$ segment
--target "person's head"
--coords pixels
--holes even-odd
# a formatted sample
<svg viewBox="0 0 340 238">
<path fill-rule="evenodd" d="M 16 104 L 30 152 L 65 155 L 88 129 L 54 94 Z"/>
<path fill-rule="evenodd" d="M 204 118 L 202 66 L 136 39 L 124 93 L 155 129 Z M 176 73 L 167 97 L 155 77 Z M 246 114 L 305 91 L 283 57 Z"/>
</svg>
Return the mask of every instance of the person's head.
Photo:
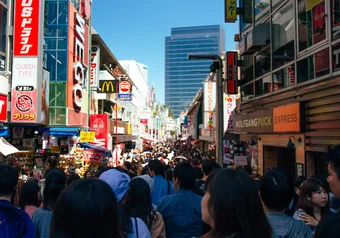
<svg viewBox="0 0 340 238">
<path fill-rule="evenodd" d="M 301 188 L 303 184 L 307 179 L 305 176 L 298 176 L 295 181 L 294 184 L 294 185 L 296 189 L 296 193 L 299 195 L 300 195 L 301 189 Z"/>
<path fill-rule="evenodd" d="M 21 189 L 19 199 L 19 204 L 20 208 L 24 210 L 25 208 L 25 206 L 32 206 L 39 207 L 40 205 L 40 188 L 38 184 L 34 182 L 30 181 L 24 183 Z"/>
<path fill-rule="evenodd" d="M 315 178 L 311 178 L 303 183 L 301 190 L 299 201 L 299 208 L 301 208 L 309 215 L 314 217 L 314 209 L 316 208 L 321 209 L 321 215 L 322 217 L 326 215 L 328 213 L 329 209 L 329 199 L 327 185 L 323 182 L 320 180 Z"/>
<path fill-rule="evenodd" d="M 282 169 L 278 168 L 270 168 L 261 179 L 260 184 L 260 194 L 262 202 L 265 208 L 279 212 L 283 212 L 285 208 L 289 205 L 292 200 L 294 193 L 294 184 L 293 182 Z"/>
<path fill-rule="evenodd" d="M 6 165 L 0 165 L 0 196 L 9 200 L 11 199 L 11 196 L 14 191 L 16 186 L 18 182 L 18 173 L 13 167 Z"/>
<path fill-rule="evenodd" d="M 157 159 L 153 160 L 151 160 L 148 165 L 149 169 L 149 173 L 151 177 L 155 176 L 156 175 L 163 175 L 164 169 L 164 164 L 160 161 Z"/>
<path fill-rule="evenodd" d="M 92 177 L 92 175 L 91 170 L 90 172 L 89 170 L 84 173 L 84 178 L 88 178 Z"/>
<path fill-rule="evenodd" d="M 175 168 L 173 174 L 173 178 L 174 186 L 177 188 L 179 188 L 187 190 L 192 190 L 195 186 L 196 179 L 197 175 L 197 173 L 196 169 L 191 166 L 190 163 L 186 163 L 182 162 L 183 163 L 179 163 Z"/>
<path fill-rule="evenodd" d="M 123 168 L 130 171 L 132 168 L 132 166 L 131 162 L 127 161 L 126 160 L 122 166 Z"/>
<path fill-rule="evenodd" d="M 244 166 L 243 167 L 244 171 L 250 176 L 252 176 L 252 167 L 248 165 Z"/>
<path fill-rule="evenodd" d="M 81 178 L 80 177 L 78 174 L 71 174 L 68 178 L 66 184 L 68 186 L 73 182 Z"/>
<path fill-rule="evenodd" d="M 330 161 L 328 167 L 328 171 L 329 175 L 327 179 L 328 182 L 332 191 L 332 192 L 336 198 L 340 199 L 340 145 L 337 145 L 331 150 L 329 152 Z"/>
<path fill-rule="evenodd" d="M 107 183 L 97 179 L 82 179 L 71 184 L 61 195 L 55 207 L 52 218 L 50 232 L 50 238 L 67 237 L 81 238 L 104 237 L 122 237 L 120 229 L 118 206 L 115 196 Z"/>
<path fill-rule="evenodd" d="M 148 175 L 146 173 L 145 175 L 141 175 L 133 178 L 132 180 L 137 178 L 141 178 L 142 179 L 147 183 L 149 187 L 151 192 L 154 190 L 154 179 Z"/>
<path fill-rule="evenodd" d="M 46 209 L 53 210 L 55 206 L 57 200 L 61 193 L 64 189 L 66 184 L 66 181 L 65 176 L 58 171 L 52 171 L 52 172 L 48 174 L 45 180 L 45 184 L 43 193 L 44 201 L 44 208 Z"/>
<path fill-rule="evenodd" d="M 126 200 L 126 196 L 129 188 L 130 177 L 125 173 L 119 171 L 115 169 L 109 169 L 101 174 L 99 178 L 101 180 L 107 183 L 111 188 L 116 197 L 117 202 L 122 203 L 120 204 L 125 204 Z"/>
<path fill-rule="evenodd" d="M 202 165 L 202 172 L 203 172 L 205 176 L 209 176 L 214 170 L 214 165 L 212 161 L 208 160 L 203 160 Z"/>
<path fill-rule="evenodd" d="M 58 166 L 58 158 L 55 156 L 51 156 L 47 158 L 45 165 L 46 169 L 50 169 Z"/>
<path fill-rule="evenodd" d="M 144 179 L 140 178 L 136 178 L 132 179 L 129 185 L 129 190 L 126 204 L 128 208 L 130 213 L 129 215 L 132 217 L 138 217 L 142 219 L 149 228 L 151 228 L 152 223 L 153 211 L 153 207 L 151 199 L 151 193 L 150 188 L 148 184 Z"/>
<path fill-rule="evenodd" d="M 260 237 L 262 238 L 271 237 L 271 229 L 262 207 L 258 194 L 258 192 L 251 178 L 241 169 L 221 169 L 213 172 L 207 179 L 205 187 L 205 194 L 202 200 L 202 220 L 209 225 L 212 229 L 207 237 L 228 237 L 233 235 L 242 234 L 246 237 Z"/>
</svg>

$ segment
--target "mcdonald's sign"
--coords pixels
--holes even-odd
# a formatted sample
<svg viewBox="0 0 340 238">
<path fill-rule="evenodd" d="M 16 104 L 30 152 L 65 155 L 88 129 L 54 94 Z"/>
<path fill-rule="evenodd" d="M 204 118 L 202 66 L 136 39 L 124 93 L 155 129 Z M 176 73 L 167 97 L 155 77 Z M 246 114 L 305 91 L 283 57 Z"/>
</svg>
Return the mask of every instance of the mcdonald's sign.
<svg viewBox="0 0 340 238">
<path fill-rule="evenodd" d="M 98 93 L 116 93 L 118 92 L 118 88 L 119 82 L 118 80 L 100 80 L 99 83 L 99 89 Z"/>
</svg>

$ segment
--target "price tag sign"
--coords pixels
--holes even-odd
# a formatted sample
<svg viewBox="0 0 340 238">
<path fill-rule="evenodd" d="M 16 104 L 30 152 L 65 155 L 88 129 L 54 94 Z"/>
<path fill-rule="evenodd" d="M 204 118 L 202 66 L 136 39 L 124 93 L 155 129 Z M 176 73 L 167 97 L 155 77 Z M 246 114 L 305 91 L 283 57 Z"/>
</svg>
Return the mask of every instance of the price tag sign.
<svg viewBox="0 0 340 238">
<path fill-rule="evenodd" d="M 81 131 L 80 134 L 80 143 L 90 142 L 94 142 L 95 138 L 95 132 L 89 132 Z"/>
<path fill-rule="evenodd" d="M 55 153 L 59 153 L 60 151 L 60 150 L 59 146 L 51 146 L 50 148 L 50 152 Z"/>
</svg>

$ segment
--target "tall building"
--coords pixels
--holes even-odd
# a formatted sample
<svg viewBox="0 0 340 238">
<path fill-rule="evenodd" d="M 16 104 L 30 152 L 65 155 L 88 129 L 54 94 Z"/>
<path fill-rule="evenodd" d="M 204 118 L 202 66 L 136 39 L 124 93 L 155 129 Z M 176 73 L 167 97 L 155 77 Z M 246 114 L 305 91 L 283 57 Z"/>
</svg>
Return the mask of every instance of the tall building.
<svg viewBox="0 0 340 238">
<path fill-rule="evenodd" d="M 181 112 L 187 107 L 196 94 L 198 89 L 202 87 L 202 83 L 206 76 L 210 71 L 210 66 L 213 62 L 209 60 L 191 61 L 187 59 L 188 53 L 213 53 L 218 55 L 225 50 L 225 36 L 224 29 L 218 25 L 207 26 L 185 27 L 171 29 L 171 36 L 165 37 L 165 103 L 173 112 L 175 117 L 179 116 Z"/>
</svg>

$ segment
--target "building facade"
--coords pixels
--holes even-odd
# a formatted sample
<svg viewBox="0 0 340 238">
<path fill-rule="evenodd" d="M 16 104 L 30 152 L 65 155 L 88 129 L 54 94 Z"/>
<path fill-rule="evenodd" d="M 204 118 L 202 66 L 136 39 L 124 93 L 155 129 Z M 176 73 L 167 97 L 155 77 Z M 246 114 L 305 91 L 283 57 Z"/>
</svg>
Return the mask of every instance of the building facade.
<svg viewBox="0 0 340 238">
<path fill-rule="evenodd" d="M 340 118 L 339 111 L 340 103 L 338 95 L 340 88 L 340 2 L 336 0 L 320 0 L 316 1 L 306 0 L 265 1 L 257 0 L 253 7 L 255 14 L 249 19 L 241 16 L 239 49 L 243 62 L 241 69 L 241 77 L 245 82 L 241 87 L 241 101 L 238 105 L 235 120 L 235 133 L 240 133 L 242 141 L 257 141 L 259 173 L 263 173 L 267 168 L 274 166 L 281 166 L 291 175 L 301 175 L 326 174 L 327 170 L 326 155 L 329 148 L 340 143 Z"/>
<path fill-rule="evenodd" d="M 202 83 L 206 76 L 210 72 L 209 68 L 212 63 L 210 60 L 190 61 L 188 59 L 188 53 L 213 53 L 218 55 L 225 50 L 225 34 L 223 28 L 218 25 L 213 25 L 211 26 L 183 27 L 171 29 L 171 36 L 165 37 L 165 104 L 174 112 L 174 117 L 178 117 L 184 109 L 188 107 L 190 102 L 197 93 L 198 89 L 202 87 Z"/>
</svg>

